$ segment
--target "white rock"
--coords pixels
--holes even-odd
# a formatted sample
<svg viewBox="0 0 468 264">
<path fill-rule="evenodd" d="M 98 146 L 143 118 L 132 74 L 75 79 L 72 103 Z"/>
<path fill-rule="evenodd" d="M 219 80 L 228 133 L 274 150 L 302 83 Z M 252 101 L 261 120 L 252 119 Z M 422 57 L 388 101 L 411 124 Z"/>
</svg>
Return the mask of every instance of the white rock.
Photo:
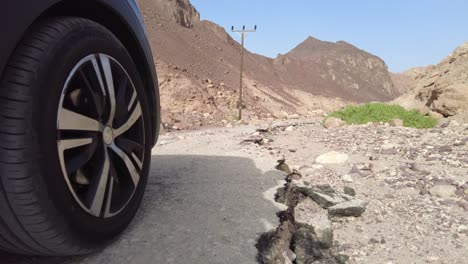
<svg viewBox="0 0 468 264">
<path fill-rule="evenodd" d="M 346 174 L 342 176 L 343 183 L 344 182 L 350 183 L 354 182 L 353 178 L 350 176 L 352 175 Z"/>
<path fill-rule="evenodd" d="M 387 144 L 382 145 L 382 147 L 380 147 L 384 150 L 387 150 L 396 148 L 396 145 L 394 144 L 389 143 Z"/>
<path fill-rule="evenodd" d="M 468 231 L 468 226 L 464 225 L 460 225 L 457 229 L 457 230 L 459 233 L 463 233 Z"/>
<path fill-rule="evenodd" d="M 456 187 L 455 187 L 451 185 L 437 185 L 430 189 L 430 193 L 435 196 L 437 196 L 441 198 L 449 198 L 455 196 L 456 191 Z"/>
<path fill-rule="evenodd" d="M 343 153 L 340 153 L 335 151 L 331 151 L 331 152 L 326 153 L 316 158 L 316 163 L 327 164 L 338 164 L 345 163 L 347 160 L 348 162 L 348 155 Z"/>
<path fill-rule="evenodd" d="M 286 128 L 285 131 L 289 132 L 294 131 L 294 126 L 290 126 Z"/>
<path fill-rule="evenodd" d="M 427 257 L 427 262 L 432 263 L 441 261 L 440 260 L 440 258 L 436 256 L 431 256 Z"/>
</svg>

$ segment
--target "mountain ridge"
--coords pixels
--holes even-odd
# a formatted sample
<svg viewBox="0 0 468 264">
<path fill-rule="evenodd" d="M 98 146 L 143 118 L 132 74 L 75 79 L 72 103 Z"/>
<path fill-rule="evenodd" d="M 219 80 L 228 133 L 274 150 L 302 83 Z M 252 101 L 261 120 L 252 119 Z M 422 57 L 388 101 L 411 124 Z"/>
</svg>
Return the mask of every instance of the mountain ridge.
<svg viewBox="0 0 468 264">
<path fill-rule="evenodd" d="M 163 116 L 168 123 L 183 119 L 180 123 L 196 124 L 224 120 L 232 120 L 236 114 L 239 82 L 240 46 L 223 28 L 211 21 L 201 20 L 198 12 L 188 0 L 138 0 L 143 14 L 159 75 L 163 108 Z M 314 60 L 306 60 L 287 54 L 270 58 L 245 50 L 244 95 L 245 101 L 244 105 L 247 119 L 275 117 L 282 118 L 297 114 L 307 116 L 322 112 L 332 111 L 350 102 L 387 101 L 396 97 L 387 67 L 378 57 L 363 51 L 343 41 L 335 43 L 323 41 L 310 37 L 309 42 L 313 40 L 320 44 L 329 43 L 328 53 L 314 55 Z"/>
</svg>

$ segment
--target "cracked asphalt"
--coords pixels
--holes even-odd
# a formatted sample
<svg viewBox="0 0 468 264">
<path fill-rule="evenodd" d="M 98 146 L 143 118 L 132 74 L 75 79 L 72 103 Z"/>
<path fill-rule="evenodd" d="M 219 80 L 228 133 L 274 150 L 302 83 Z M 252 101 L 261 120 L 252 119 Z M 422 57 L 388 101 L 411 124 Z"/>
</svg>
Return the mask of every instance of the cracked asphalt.
<svg viewBox="0 0 468 264">
<path fill-rule="evenodd" d="M 207 130 L 172 134 L 161 136 L 159 145 L 153 149 L 151 173 L 143 202 L 136 217 L 127 230 L 111 244 L 91 255 L 67 258 L 45 257 L 27 257 L 0 253 L 0 264 L 15 263 L 62 264 L 81 263 L 85 264 L 122 263 L 142 264 L 153 263 L 234 263 L 256 263 L 257 250 L 255 245 L 260 235 L 278 225 L 276 213 L 281 210 L 272 202 L 275 187 L 284 176 L 273 168 L 277 161 L 271 157 L 244 150 L 239 143 L 244 135 L 253 132 L 253 127 L 238 127 L 228 130 L 220 128 Z"/>
</svg>

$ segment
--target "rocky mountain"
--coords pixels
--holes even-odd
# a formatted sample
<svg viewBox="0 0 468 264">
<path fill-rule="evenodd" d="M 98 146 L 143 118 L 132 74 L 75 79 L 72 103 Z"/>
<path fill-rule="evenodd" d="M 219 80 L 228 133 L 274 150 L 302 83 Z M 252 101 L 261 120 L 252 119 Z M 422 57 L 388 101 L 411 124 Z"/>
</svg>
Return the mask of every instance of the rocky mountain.
<svg viewBox="0 0 468 264">
<path fill-rule="evenodd" d="M 427 112 L 431 111 L 447 117 L 468 112 L 468 41 L 456 49 L 456 50 L 437 65 L 427 67 L 414 77 L 409 92 L 396 99 L 394 102 L 402 105 L 407 108 L 415 108 Z"/>
<path fill-rule="evenodd" d="M 429 66 L 425 67 L 415 67 L 410 69 L 403 72 L 395 73 L 390 73 L 391 78 L 394 85 L 394 90 L 395 90 L 397 94 L 402 95 L 410 91 L 415 85 L 415 81 L 416 77 L 425 72 Z"/>
<path fill-rule="evenodd" d="M 300 77 L 296 76 L 288 81 L 290 84 L 301 88 L 308 92 L 324 94 L 328 96 L 336 96 L 359 102 L 374 101 L 383 101 L 390 100 L 401 94 L 394 90 L 393 84 L 387 66 L 383 60 L 344 41 L 339 41 L 335 43 L 323 41 L 310 37 L 284 56 L 291 58 L 284 64 L 287 69 L 285 75 L 290 76 L 292 72 L 296 72 Z M 298 66 L 305 70 L 299 71 L 293 67 Z"/>
<path fill-rule="evenodd" d="M 172 19 L 175 23 L 179 24 L 184 27 L 191 28 L 195 22 L 196 23 L 200 21 L 200 15 L 198 11 L 192 6 L 189 0 L 151 0 L 149 1 L 144 0 L 140 1 L 144 7 L 150 6 L 159 12 L 157 12 L 158 15 L 167 19 Z"/>
<path fill-rule="evenodd" d="M 237 114 L 240 55 L 240 45 L 223 28 L 209 21 L 201 21 L 199 13 L 188 0 L 138 0 L 143 14 L 159 75 L 163 113 L 163 122 L 182 128 L 233 120 Z M 246 51 L 245 56 L 244 99 L 245 119 L 280 118 L 320 115 L 324 112 L 335 110 L 350 102 L 387 101 L 397 97 L 385 63 L 380 59 L 345 42 L 331 43 L 309 38 L 289 53 L 273 59 Z"/>
</svg>

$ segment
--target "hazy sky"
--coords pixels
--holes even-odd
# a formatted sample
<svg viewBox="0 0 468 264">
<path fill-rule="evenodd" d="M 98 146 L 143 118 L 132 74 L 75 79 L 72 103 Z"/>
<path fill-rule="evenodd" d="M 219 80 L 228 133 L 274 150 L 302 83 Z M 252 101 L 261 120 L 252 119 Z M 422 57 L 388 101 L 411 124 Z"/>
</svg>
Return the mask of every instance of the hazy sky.
<svg viewBox="0 0 468 264">
<path fill-rule="evenodd" d="M 274 58 L 279 53 L 286 53 L 309 36 L 313 36 L 322 40 L 333 41 L 344 40 L 360 48 L 370 52 L 384 59 L 391 71 L 398 72 L 414 67 L 437 63 L 455 49 L 459 45 L 468 40 L 468 0 L 387 0 L 350 0 L 346 1 L 331 0 L 325 1 L 300 0 L 192 0 L 193 5 L 200 11 L 202 19 L 210 20 L 224 27 L 230 31 L 231 25 L 238 27 L 245 25 L 251 27 L 258 24 L 258 32 L 247 36 L 246 47 L 251 51 Z M 234 33 L 235 39 L 240 38 Z"/>
</svg>

